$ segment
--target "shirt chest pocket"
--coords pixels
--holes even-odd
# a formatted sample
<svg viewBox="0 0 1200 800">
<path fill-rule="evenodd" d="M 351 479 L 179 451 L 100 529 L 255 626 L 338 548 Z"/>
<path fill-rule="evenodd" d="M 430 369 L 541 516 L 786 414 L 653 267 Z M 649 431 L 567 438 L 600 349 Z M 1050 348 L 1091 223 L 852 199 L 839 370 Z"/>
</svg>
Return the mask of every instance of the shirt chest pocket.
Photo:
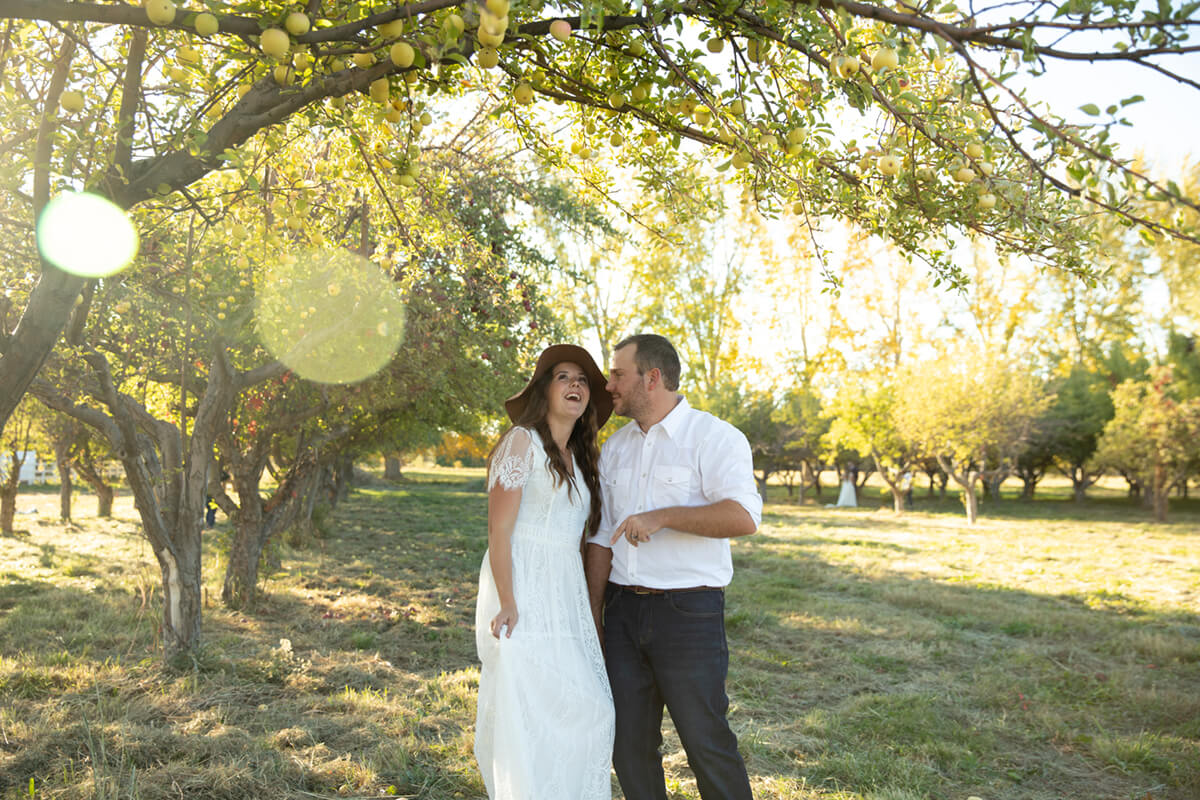
<svg viewBox="0 0 1200 800">
<path fill-rule="evenodd" d="M 660 507 L 688 505 L 692 490 L 693 478 L 692 472 L 688 467 L 678 466 L 659 466 L 651 472 L 651 483 L 653 490 L 653 507 Z"/>
</svg>

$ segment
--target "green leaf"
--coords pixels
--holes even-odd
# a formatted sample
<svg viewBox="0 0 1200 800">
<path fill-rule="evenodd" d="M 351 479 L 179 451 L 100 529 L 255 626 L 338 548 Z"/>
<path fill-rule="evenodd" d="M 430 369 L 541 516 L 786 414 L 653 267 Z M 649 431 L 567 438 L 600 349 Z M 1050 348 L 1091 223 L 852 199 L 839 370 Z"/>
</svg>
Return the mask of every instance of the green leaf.
<svg viewBox="0 0 1200 800">
<path fill-rule="evenodd" d="M 1120 105 L 1123 107 L 1133 104 L 1145 101 L 1145 97 L 1139 94 L 1124 99 L 1120 101 Z"/>
<path fill-rule="evenodd" d="M 1079 107 L 1081 111 L 1091 116 L 1098 116 L 1100 113 L 1100 108 L 1095 104 L 1089 103 Z"/>
</svg>

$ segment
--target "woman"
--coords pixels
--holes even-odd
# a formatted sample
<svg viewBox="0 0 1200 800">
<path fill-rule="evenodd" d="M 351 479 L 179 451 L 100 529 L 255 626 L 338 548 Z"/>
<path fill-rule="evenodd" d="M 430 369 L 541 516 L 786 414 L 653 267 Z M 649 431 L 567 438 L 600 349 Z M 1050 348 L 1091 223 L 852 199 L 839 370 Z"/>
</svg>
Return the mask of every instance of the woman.
<svg viewBox="0 0 1200 800">
<path fill-rule="evenodd" d="M 574 345 L 555 345 L 543 351 L 528 385 L 504 405 L 514 425 L 501 439 L 489 459 L 488 551 L 482 564 L 476 614 L 476 644 L 482 665 L 477 710 L 475 752 L 490 800 L 611 799 L 610 764 L 614 732 L 614 711 L 605 666 L 587 596 L 581 554 L 584 540 L 596 531 L 600 515 L 597 432 L 613 410 L 604 377 L 586 351 Z"/>
</svg>

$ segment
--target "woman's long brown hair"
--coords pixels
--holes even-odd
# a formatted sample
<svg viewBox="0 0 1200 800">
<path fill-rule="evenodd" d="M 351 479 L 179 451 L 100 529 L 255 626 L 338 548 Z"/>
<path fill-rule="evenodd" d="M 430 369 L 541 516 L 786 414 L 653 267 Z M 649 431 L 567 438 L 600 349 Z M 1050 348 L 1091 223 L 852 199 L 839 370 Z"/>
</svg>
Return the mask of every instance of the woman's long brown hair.
<svg viewBox="0 0 1200 800">
<path fill-rule="evenodd" d="M 569 437 L 568 446 L 572 453 L 577 470 L 581 473 L 591 495 L 589 516 L 583 535 L 583 541 L 595 534 L 599 527 L 601 510 L 601 495 L 598 466 L 599 456 L 597 414 L 589 393 L 589 402 L 583 414 L 576 422 Z M 548 466 L 555 479 L 555 485 L 567 484 L 569 493 L 576 491 L 575 477 L 569 472 L 565 460 L 553 439 L 547 420 L 548 409 L 547 389 L 553 378 L 554 369 L 549 369 L 535 381 L 528 394 L 528 403 L 515 425 L 535 430 L 542 439 Z M 491 453 L 488 460 L 490 469 Z M 507 430 L 500 440 L 507 435 Z"/>
</svg>

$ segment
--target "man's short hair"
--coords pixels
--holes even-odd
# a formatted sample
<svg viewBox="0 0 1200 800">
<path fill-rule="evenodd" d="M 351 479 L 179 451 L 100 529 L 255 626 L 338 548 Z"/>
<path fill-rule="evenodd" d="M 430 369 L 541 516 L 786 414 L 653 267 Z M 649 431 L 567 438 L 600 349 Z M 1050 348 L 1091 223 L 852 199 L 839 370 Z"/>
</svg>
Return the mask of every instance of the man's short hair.
<svg viewBox="0 0 1200 800">
<path fill-rule="evenodd" d="M 643 375 L 653 369 L 658 369 L 662 375 L 664 387 L 670 391 L 678 390 L 681 368 L 678 352 L 666 338 L 655 334 L 635 334 L 625 338 L 616 345 L 615 350 L 619 350 L 631 345 L 636 348 L 634 359 L 639 373 Z"/>
</svg>

